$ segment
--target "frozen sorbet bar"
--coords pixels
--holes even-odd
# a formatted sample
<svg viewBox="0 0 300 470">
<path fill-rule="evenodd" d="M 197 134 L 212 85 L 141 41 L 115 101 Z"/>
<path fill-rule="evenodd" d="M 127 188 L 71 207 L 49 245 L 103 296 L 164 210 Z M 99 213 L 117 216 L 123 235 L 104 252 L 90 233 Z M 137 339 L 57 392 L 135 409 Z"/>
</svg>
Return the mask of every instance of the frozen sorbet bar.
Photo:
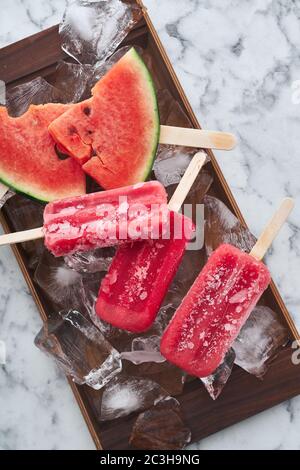
<svg viewBox="0 0 300 470">
<path fill-rule="evenodd" d="M 255 305 L 270 282 L 270 274 L 266 266 L 249 255 L 230 245 L 224 243 L 212 254 L 208 261 L 179 307 L 163 335 L 161 343 L 161 352 L 167 359 L 192 375 L 200 377 L 206 377 L 213 373 L 222 362 L 226 354 Z"/>
<path fill-rule="evenodd" d="M 103 247 L 117 245 L 126 242 L 161 237 L 164 227 L 164 222 L 167 217 L 167 195 L 163 186 L 154 180 L 146 183 L 141 183 L 131 186 L 56 201 L 47 205 L 44 212 L 44 224 L 45 246 L 56 256 L 67 255 L 79 251 L 87 251 L 97 247 Z"/>
<path fill-rule="evenodd" d="M 102 282 L 96 306 L 96 312 L 99 317 L 109 323 L 119 328 L 134 332 L 141 332 L 148 329 L 154 321 L 169 286 L 178 268 L 188 241 L 193 237 L 194 229 L 193 222 L 180 214 L 170 211 L 170 234 L 169 239 L 139 242 L 129 245 L 119 247 L 108 273 Z"/>
</svg>

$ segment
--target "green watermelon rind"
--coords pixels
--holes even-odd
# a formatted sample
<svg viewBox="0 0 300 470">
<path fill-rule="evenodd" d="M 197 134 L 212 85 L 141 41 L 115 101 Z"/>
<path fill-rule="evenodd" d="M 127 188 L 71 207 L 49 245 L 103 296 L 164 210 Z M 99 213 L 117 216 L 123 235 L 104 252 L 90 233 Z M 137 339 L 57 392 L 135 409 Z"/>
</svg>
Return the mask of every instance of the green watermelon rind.
<svg viewBox="0 0 300 470">
<path fill-rule="evenodd" d="M 142 72 L 145 77 L 146 81 L 148 84 L 150 92 L 153 99 L 153 107 L 154 119 L 156 126 L 155 135 L 151 152 L 149 160 L 147 160 L 147 165 L 144 173 L 142 176 L 143 182 L 147 179 L 152 170 L 154 163 L 159 143 L 160 133 L 160 119 L 158 103 L 154 82 L 151 74 L 148 68 L 142 58 L 138 53 L 134 47 L 130 51 L 135 57 L 135 58 L 139 64 Z"/>
<path fill-rule="evenodd" d="M 21 185 L 18 187 L 4 179 L 2 175 L 0 173 L 0 182 L 6 186 L 10 189 L 18 194 L 25 196 L 30 199 L 34 201 L 37 201 L 41 203 L 46 204 L 53 201 L 58 199 L 57 195 L 55 197 L 50 194 L 51 190 L 48 191 L 49 196 L 48 197 L 45 193 L 44 195 L 39 195 L 38 191 L 35 191 L 31 192 L 25 189 L 22 189 Z M 82 195 L 85 194 L 83 192 Z M 63 196 L 66 197 L 68 196 Z"/>
<path fill-rule="evenodd" d="M 39 194 L 35 192 L 31 194 L 28 190 L 22 189 L 21 185 L 18 187 L 4 179 L 2 175 L 0 173 L 0 182 L 6 186 L 10 189 L 19 194 L 27 197 L 33 200 L 38 201 L 42 203 L 47 203 L 53 200 L 52 198 L 47 199 L 43 196 L 37 195 Z"/>
<path fill-rule="evenodd" d="M 49 187 L 47 191 L 43 191 L 43 193 L 39 193 L 39 190 L 37 189 L 30 190 L 23 187 L 21 182 L 17 186 L 15 182 L 10 182 L 0 168 L 0 182 L 4 185 L 9 189 L 34 201 L 37 201 L 41 203 L 46 204 L 53 201 L 57 199 L 57 196 L 53 196 Z"/>
</svg>

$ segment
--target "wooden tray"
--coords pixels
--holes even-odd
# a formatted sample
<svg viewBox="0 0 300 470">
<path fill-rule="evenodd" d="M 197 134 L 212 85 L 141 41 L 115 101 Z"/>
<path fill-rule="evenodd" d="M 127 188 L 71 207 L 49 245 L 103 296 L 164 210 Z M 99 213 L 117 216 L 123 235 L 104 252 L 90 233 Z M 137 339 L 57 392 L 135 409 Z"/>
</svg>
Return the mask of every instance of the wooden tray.
<svg viewBox="0 0 300 470">
<path fill-rule="evenodd" d="M 187 421 L 192 431 L 193 443 L 209 435 L 288 399 L 300 394 L 300 374 L 291 361 L 292 350 L 289 345 L 278 355 L 262 382 L 236 366 L 221 396 L 214 402 L 203 387 L 196 381 L 186 384 L 183 393 L 179 398 Z M 0 79 L 4 80 L 9 87 L 28 81 L 37 76 L 48 77 L 55 72 L 57 62 L 64 57 L 60 44 L 57 25 L 56 26 L 0 50 Z M 146 11 L 144 9 L 144 18 L 127 37 L 123 44 L 138 44 L 147 49 L 155 65 L 155 74 L 164 88 L 168 88 L 171 93 L 181 104 L 196 129 L 200 127 Z M 128 439 L 135 415 L 109 422 L 99 424 L 88 400 L 91 389 L 85 386 L 78 386 L 70 380 L 70 384 L 95 443 L 97 449 L 128 449 Z M 13 250 L 42 318 L 46 320 L 50 312 L 50 305 L 34 284 L 25 254 L 20 246 L 14 246 Z M 213 192 L 229 207 L 245 225 L 244 220 L 212 152 L 209 152 L 211 157 L 211 170 L 214 174 Z M 295 326 L 273 282 L 265 295 L 265 302 L 278 314 L 289 329 L 291 341 L 299 336 Z M 12 231 L 12 223 L 9 213 L 4 207 L 0 219 L 5 231 Z"/>
</svg>

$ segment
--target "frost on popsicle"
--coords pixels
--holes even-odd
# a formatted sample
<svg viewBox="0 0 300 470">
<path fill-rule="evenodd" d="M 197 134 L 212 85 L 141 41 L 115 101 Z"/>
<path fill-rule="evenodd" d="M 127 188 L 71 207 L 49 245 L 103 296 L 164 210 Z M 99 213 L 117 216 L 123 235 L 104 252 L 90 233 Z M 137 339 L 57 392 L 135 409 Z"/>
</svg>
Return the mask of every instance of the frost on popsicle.
<svg viewBox="0 0 300 470">
<path fill-rule="evenodd" d="M 122 374 L 115 377 L 105 388 L 102 395 L 100 421 L 107 421 L 126 416 L 134 412 L 146 409 L 150 407 L 158 401 L 167 396 L 167 393 L 157 384 L 150 379 L 137 377 L 130 377 Z"/>
<path fill-rule="evenodd" d="M 130 439 L 131 446 L 137 449 L 160 450 L 178 450 L 182 449 L 188 445 L 191 439 L 191 433 L 184 423 L 181 412 L 179 402 L 170 396 L 165 399 L 160 401 L 153 407 L 139 415 L 133 427 Z"/>
<path fill-rule="evenodd" d="M 74 310 L 66 312 L 62 312 L 55 318 L 49 319 L 35 338 L 35 342 L 36 346 L 50 356 L 53 357 L 59 366 L 66 374 L 71 376 L 76 383 L 81 384 L 86 384 L 97 390 L 103 387 L 114 377 L 121 371 L 122 367 L 120 356 L 118 352 L 109 344 L 98 330 L 78 312 Z"/>
<path fill-rule="evenodd" d="M 76 0 L 67 7 L 61 24 L 59 29 L 62 45 L 62 49 L 69 55 L 82 64 L 94 64 L 97 62 L 101 62 L 111 55 L 130 31 L 142 17 L 141 9 L 137 5 L 127 1 L 117 0 L 103 0 L 90 2 L 85 0 Z"/>
<path fill-rule="evenodd" d="M 270 361 L 276 356 L 282 347 L 286 345 L 289 339 L 288 331 L 280 322 L 276 313 L 266 306 L 258 305 L 253 311 L 241 331 L 233 346 L 236 356 L 235 363 L 248 372 L 260 378 L 264 376 L 268 369 Z"/>
<path fill-rule="evenodd" d="M 235 359 L 235 351 L 231 348 L 226 355 L 222 364 L 218 367 L 214 373 L 207 377 L 201 379 L 201 380 L 208 392 L 212 399 L 215 400 L 218 398 L 226 384 L 231 374 L 233 367 Z"/>
<path fill-rule="evenodd" d="M 210 256 L 213 251 L 220 245 L 224 243 L 228 243 L 238 248 L 243 251 L 250 252 L 256 241 L 255 237 L 250 232 L 247 228 L 244 227 L 238 219 L 228 208 L 223 202 L 216 198 L 211 196 L 205 196 L 203 201 L 205 205 L 205 244 L 207 256 Z"/>
</svg>

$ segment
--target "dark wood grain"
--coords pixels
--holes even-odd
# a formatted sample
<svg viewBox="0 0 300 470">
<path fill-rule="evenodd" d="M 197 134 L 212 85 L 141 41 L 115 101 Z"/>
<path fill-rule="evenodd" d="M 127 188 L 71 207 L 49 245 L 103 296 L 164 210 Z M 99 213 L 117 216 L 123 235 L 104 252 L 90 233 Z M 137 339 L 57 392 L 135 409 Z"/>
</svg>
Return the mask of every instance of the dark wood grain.
<svg viewBox="0 0 300 470">
<path fill-rule="evenodd" d="M 300 379 L 299 368 L 291 363 L 291 350 L 289 346 L 278 355 L 263 382 L 236 367 L 224 391 L 217 401 L 212 401 L 198 379 L 186 385 L 180 399 L 186 419 L 192 430 L 193 441 L 201 439 L 228 426 L 271 407 L 300 393 Z M 11 86 L 28 80 L 38 75 L 48 77 L 55 71 L 56 63 L 64 57 L 60 47 L 57 27 L 54 27 L 0 50 L 0 78 Z M 134 31 L 128 35 L 123 44 L 138 44 L 147 49 L 153 61 L 156 78 L 163 87 L 168 88 L 173 95 L 181 104 L 188 114 L 194 127 L 200 127 L 157 38 L 152 26 L 149 22 L 142 21 Z M 99 423 L 95 411 L 90 405 L 91 397 L 94 392 L 87 386 L 80 387 L 70 382 L 71 386 L 96 445 L 98 448 L 113 449 L 127 449 L 128 439 L 135 415 L 108 423 Z M 43 319 L 47 318 L 52 307 L 33 283 L 33 274 L 27 265 L 26 256 L 20 247 L 14 247 L 14 252 Z M 243 220 L 239 210 L 212 153 L 212 162 L 210 168 L 215 178 L 212 190 L 222 200 Z M 265 302 L 276 311 L 283 322 L 289 327 L 292 339 L 295 333 L 292 321 L 275 287 L 272 285 L 265 296 Z M 10 231 L 12 226 L 9 213 L 4 210 L 1 217 L 5 230 Z"/>
<path fill-rule="evenodd" d="M 62 51 L 60 45 L 60 41 L 58 33 L 58 26 L 53 26 L 53 27 L 1 49 L 0 72 L 0 79 L 8 83 L 15 81 L 21 78 L 24 79 L 27 75 L 31 75 L 38 71 L 48 68 L 64 57 L 64 53 Z"/>
</svg>

